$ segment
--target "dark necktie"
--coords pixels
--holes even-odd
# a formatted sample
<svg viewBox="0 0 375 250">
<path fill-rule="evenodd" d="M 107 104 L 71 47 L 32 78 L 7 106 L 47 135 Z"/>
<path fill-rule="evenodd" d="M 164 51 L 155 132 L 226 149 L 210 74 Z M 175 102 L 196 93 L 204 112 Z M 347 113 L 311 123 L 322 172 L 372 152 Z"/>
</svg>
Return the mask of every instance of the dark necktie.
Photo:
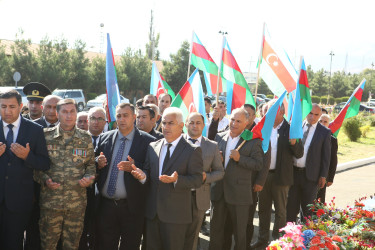
<svg viewBox="0 0 375 250">
<path fill-rule="evenodd" d="M 307 137 L 309 133 L 309 131 L 312 125 L 307 123 L 306 126 L 309 128 L 303 133 L 302 144 L 304 145 L 306 141 Z"/>
<path fill-rule="evenodd" d="M 210 113 L 207 113 L 207 117 L 209 118 L 210 117 Z"/>
<path fill-rule="evenodd" d="M 95 150 L 96 147 L 96 143 L 98 142 L 96 142 L 98 137 L 100 136 L 92 136 L 93 143 L 93 147 Z"/>
<path fill-rule="evenodd" d="M 194 144 L 199 140 L 195 139 L 189 138 L 190 141 Z"/>
<path fill-rule="evenodd" d="M 55 124 L 51 124 L 47 127 L 52 128 L 50 127 L 55 127 Z"/>
<path fill-rule="evenodd" d="M 124 152 L 126 139 L 125 137 L 123 138 L 121 138 L 121 143 L 116 155 L 116 156 L 111 169 L 110 178 L 108 183 L 107 194 L 111 197 L 115 194 L 118 172 L 119 171 L 117 167 L 118 164 L 121 160 Z"/>
<path fill-rule="evenodd" d="M 173 145 L 171 144 L 167 144 L 168 148 L 167 146 L 167 151 L 164 159 L 162 171 L 161 170 L 162 174 L 164 170 L 165 170 L 169 160 L 170 160 L 170 147 Z"/>
<path fill-rule="evenodd" d="M 12 129 L 14 126 L 13 124 L 9 124 L 6 126 L 10 129 L 9 130 L 6 137 L 6 145 L 9 150 L 10 150 L 10 147 L 13 142 L 14 138 L 14 134 Z"/>
</svg>

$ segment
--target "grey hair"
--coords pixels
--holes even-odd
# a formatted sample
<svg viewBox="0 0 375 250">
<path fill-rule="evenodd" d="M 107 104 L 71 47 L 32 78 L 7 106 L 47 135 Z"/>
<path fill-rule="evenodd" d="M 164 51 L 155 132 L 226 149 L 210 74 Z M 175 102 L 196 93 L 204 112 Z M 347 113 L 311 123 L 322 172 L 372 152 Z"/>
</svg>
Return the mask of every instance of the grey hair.
<svg viewBox="0 0 375 250">
<path fill-rule="evenodd" d="M 58 101 L 62 100 L 62 98 L 56 95 L 47 95 L 43 100 L 42 105 L 44 106 L 46 102 L 52 99 L 57 99 Z"/>
<path fill-rule="evenodd" d="M 95 107 L 91 108 L 88 112 L 88 117 L 90 117 L 94 112 L 99 111 L 103 113 L 104 115 L 105 116 L 106 116 L 106 112 L 104 108 L 100 107 Z"/>
<path fill-rule="evenodd" d="M 178 108 L 174 107 L 169 107 L 165 109 L 163 113 L 163 117 L 165 117 L 167 115 L 175 115 L 178 122 L 179 123 L 183 122 L 183 115 L 182 111 Z"/>
<path fill-rule="evenodd" d="M 233 114 L 240 113 L 241 113 L 245 116 L 246 120 L 248 120 L 250 116 L 249 115 L 249 114 L 246 110 L 245 108 L 241 107 L 239 108 L 237 108 L 233 110 L 230 117 L 232 117 L 235 115 Z"/>
<path fill-rule="evenodd" d="M 88 116 L 88 113 L 86 111 L 82 111 L 77 114 L 77 118 L 81 116 L 85 116 L 83 115 Z"/>
<path fill-rule="evenodd" d="M 320 120 L 323 116 L 324 117 L 328 118 L 329 121 L 331 121 L 331 119 L 329 115 L 327 114 L 322 114 L 320 118 Z"/>
</svg>

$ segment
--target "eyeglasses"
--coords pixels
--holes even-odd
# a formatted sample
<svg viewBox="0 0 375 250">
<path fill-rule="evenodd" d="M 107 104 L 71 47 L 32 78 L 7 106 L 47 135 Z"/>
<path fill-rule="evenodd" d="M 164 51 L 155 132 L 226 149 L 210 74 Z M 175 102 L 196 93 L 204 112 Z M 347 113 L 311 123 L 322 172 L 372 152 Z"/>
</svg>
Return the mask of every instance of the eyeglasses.
<svg viewBox="0 0 375 250">
<path fill-rule="evenodd" d="M 105 119 L 101 117 L 97 117 L 99 118 L 91 116 L 89 118 L 91 119 L 89 120 L 101 122 L 105 121 Z"/>
</svg>

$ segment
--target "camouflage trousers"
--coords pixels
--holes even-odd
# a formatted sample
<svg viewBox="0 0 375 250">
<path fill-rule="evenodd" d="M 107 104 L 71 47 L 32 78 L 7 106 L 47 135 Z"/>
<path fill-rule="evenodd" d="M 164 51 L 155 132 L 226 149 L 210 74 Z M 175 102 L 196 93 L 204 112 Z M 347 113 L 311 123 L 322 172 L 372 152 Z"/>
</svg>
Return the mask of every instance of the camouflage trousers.
<svg viewBox="0 0 375 250">
<path fill-rule="evenodd" d="M 54 250 L 61 236 L 62 246 L 63 250 L 68 250 L 78 249 L 81 236 L 83 229 L 84 224 L 85 206 L 83 206 L 72 210 L 67 210 L 41 209 L 39 223 L 40 229 L 41 245 L 41 249 L 46 250 Z"/>
</svg>

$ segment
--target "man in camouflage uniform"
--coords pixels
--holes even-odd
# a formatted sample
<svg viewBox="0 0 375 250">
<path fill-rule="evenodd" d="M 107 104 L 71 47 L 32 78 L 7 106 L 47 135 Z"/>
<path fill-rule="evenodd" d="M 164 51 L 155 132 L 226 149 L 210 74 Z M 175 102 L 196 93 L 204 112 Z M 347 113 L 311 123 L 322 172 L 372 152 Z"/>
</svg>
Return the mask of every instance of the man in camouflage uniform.
<svg viewBox="0 0 375 250">
<path fill-rule="evenodd" d="M 87 132 L 76 127 L 77 105 L 73 99 L 65 99 L 57 102 L 57 113 L 60 123 L 54 127 L 45 129 L 45 136 L 49 155 L 51 162 L 50 170 L 43 172 L 39 172 L 37 176 L 38 180 L 41 184 L 41 191 L 40 200 L 41 214 L 39 223 L 42 249 L 55 249 L 60 236 L 62 241 L 62 249 L 78 249 L 80 239 L 83 228 L 84 217 L 87 200 L 86 195 L 86 187 L 91 185 L 95 177 L 95 166 L 93 146 L 91 137 Z"/>
</svg>

